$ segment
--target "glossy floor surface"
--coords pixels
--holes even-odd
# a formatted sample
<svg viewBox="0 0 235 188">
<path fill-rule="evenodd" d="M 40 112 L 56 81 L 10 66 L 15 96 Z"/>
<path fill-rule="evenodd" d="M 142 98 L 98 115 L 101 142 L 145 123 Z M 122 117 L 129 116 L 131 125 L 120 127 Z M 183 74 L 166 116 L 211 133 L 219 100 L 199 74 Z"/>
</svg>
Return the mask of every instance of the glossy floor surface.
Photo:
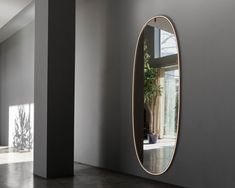
<svg viewBox="0 0 235 188">
<path fill-rule="evenodd" d="M 174 155 L 174 152 L 176 143 L 176 139 L 158 139 L 156 143 L 154 144 L 149 144 L 147 140 L 144 141 L 143 147 L 144 151 L 143 156 L 143 165 L 147 171 L 152 172 L 150 173 L 158 174 L 164 172 L 168 167 Z"/>
<path fill-rule="evenodd" d="M 157 174 L 161 173 L 167 169 L 171 161 L 174 154 L 174 147 L 169 146 L 171 147 L 157 148 L 159 149 L 145 150 L 144 153 L 144 158 L 143 165 L 145 168 L 147 170 L 152 173 Z"/>
<path fill-rule="evenodd" d="M 75 177 L 54 179 L 47 180 L 37 177 L 32 174 L 33 170 L 32 171 L 33 162 L 28 162 L 26 163 L 19 163 L 4 165 L 0 165 L 0 188 L 177 188 L 179 187 L 164 184 L 156 182 L 122 174 L 112 172 L 84 165 L 79 164 L 75 164 Z"/>
<path fill-rule="evenodd" d="M 13 148 L 10 148 L 6 146 L 0 146 L 0 165 L 3 164 L 17 163 L 24 162 L 29 162 L 33 161 L 33 151 L 22 151 L 20 152 Z"/>
</svg>

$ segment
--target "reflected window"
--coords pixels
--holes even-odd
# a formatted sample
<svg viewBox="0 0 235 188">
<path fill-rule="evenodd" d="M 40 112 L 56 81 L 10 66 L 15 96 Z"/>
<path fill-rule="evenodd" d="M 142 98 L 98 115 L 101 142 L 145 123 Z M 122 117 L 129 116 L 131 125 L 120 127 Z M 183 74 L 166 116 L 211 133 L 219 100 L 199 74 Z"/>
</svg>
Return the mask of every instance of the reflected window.
<svg viewBox="0 0 235 188">
<path fill-rule="evenodd" d="M 171 33 L 155 27 L 154 30 L 154 58 L 165 57 L 170 55 L 177 54 L 178 52 L 177 43 L 175 35 Z"/>
<path fill-rule="evenodd" d="M 177 69 L 172 69 L 174 70 L 168 69 L 167 68 L 164 72 L 164 97 L 165 102 L 164 115 L 164 126 L 163 138 L 176 138 L 177 130 L 178 107 L 178 103 L 179 77 L 179 70 Z"/>
<path fill-rule="evenodd" d="M 178 52 L 178 51 L 175 35 L 166 31 L 162 30 L 160 30 L 160 50 L 161 54 L 160 57 L 163 57 L 175 54 L 179 53 Z"/>
</svg>

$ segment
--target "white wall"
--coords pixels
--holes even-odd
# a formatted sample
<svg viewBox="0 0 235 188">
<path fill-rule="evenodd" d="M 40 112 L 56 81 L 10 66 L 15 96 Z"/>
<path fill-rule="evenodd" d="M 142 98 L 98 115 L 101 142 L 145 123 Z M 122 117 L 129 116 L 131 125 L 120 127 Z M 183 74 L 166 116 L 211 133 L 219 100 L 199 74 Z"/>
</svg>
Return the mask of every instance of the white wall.
<svg viewBox="0 0 235 188">
<path fill-rule="evenodd" d="M 9 107 L 14 105 L 25 104 L 33 103 L 34 99 L 34 21 L 2 43 L 0 45 L 0 98 L 1 109 L 0 118 L 0 145 L 8 145 L 8 135 Z"/>
</svg>

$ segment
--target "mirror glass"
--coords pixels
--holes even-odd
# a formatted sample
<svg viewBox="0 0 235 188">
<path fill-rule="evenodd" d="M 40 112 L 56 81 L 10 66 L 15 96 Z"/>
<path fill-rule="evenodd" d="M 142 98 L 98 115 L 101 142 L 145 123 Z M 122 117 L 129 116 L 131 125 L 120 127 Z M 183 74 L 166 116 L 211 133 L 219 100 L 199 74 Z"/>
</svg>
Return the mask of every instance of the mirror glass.
<svg viewBox="0 0 235 188">
<path fill-rule="evenodd" d="M 134 66 L 133 87 L 133 107 L 132 111 L 133 117 L 133 132 L 137 156 L 140 163 L 144 170 L 154 175 L 159 175 L 165 172 L 169 167 L 173 159 L 177 141 L 179 125 L 180 92 L 180 78 L 179 53 L 176 33 L 173 24 L 167 17 L 161 16 L 157 16 L 146 23 L 139 37 L 136 49 L 136 53 Z"/>
</svg>

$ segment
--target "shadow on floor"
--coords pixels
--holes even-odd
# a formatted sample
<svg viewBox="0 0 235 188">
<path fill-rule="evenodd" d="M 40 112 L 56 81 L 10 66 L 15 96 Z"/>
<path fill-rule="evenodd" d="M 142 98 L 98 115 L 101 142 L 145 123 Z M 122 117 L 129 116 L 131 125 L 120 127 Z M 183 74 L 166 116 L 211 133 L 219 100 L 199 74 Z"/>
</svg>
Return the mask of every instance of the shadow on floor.
<svg viewBox="0 0 235 188">
<path fill-rule="evenodd" d="M 4 165 L 0 165 L 0 187 L 3 188 L 76 188 L 136 188 L 180 188 L 175 186 L 164 184 L 131 176 L 118 173 L 110 172 L 110 171 L 92 167 L 76 163 L 75 164 L 75 177 L 52 179 L 48 180 L 37 177 L 33 175 L 33 164 L 31 161 L 26 163 L 20 163 Z"/>
</svg>

